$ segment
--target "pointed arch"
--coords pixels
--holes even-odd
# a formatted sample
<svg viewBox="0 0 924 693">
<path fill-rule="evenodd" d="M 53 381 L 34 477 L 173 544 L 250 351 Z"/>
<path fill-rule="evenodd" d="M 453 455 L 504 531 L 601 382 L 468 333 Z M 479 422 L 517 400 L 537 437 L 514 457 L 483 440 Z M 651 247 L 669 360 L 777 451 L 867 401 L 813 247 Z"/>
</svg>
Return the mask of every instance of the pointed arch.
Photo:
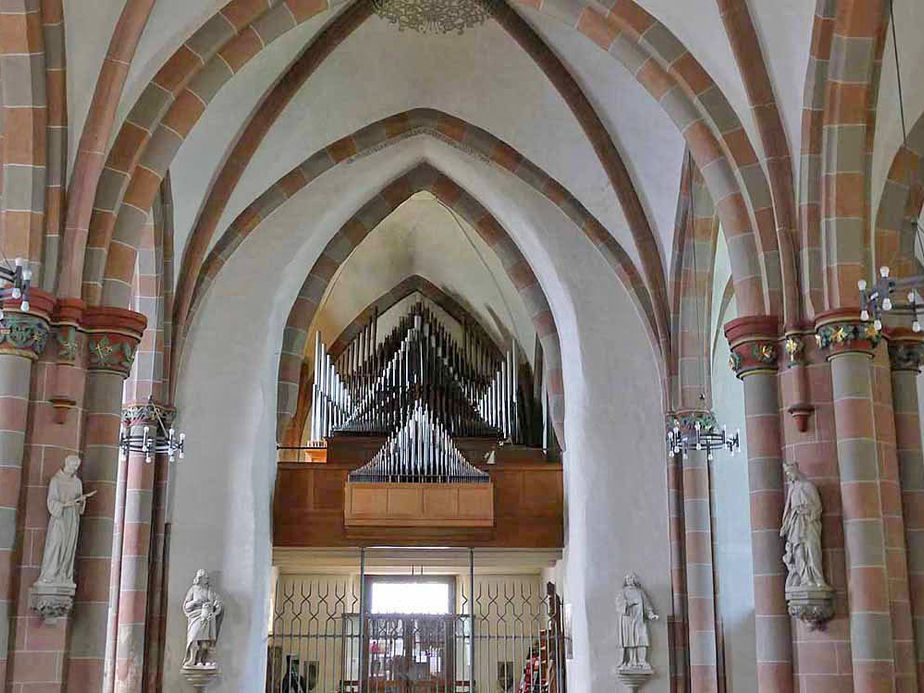
<svg viewBox="0 0 924 693">
<path fill-rule="evenodd" d="M 423 163 L 390 182 L 355 213 L 334 235 L 310 270 L 291 308 L 284 331 L 278 378 L 277 411 L 277 439 L 282 439 L 296 411 L 300 375 L 308 328 L 335 272 L 351 253 L 378 224 L 412 195 L 425 189 L 467 221 L 498 256 L 521 298 L 543 348 L 550 417 L 561 447 L 565 449 L 564 424 L 565 405 L 560 342 L 555 319 L 544 291 L 529 264 L 506 230 L 481 203 L 448 177 L 429 164 Z"/>
</svg>

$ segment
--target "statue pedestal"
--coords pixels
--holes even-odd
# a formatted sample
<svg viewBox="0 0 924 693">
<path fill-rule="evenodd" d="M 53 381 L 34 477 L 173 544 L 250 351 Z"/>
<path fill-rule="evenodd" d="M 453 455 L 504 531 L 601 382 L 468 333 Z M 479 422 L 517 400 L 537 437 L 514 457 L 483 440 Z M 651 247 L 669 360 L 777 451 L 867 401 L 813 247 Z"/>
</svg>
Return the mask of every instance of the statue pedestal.
<svg viewBox="0 0 924 693">
<path fill-rule="evenodd" d="M 30 607 L 41 616 L 44 622 L 53 623 L 68 616 L 73 606 L 73 600 L 76 589 L 76 585 L 53 584 L 36 582 L 30 589 L 29 598 Z"/>
<path fill-rule="evenodd" d="M 186 681 L 190 684 L 197 693 L 203 693 L 207 688 L 219 675 L 219 670 L 216 664 L 201 665 L 185 666 L 181 667 L 181 673 Z"/>
<path fill-rule="evenodd" d="M 654 669 L 649 665 L 640 665 L 634 666 L 624 665 L 617 668 L 617 677 L 622 684 L 632 693 L 637 692 L 648 680 L 654 676 Z"/>
<path fill-rule="evenodd" d="M 834 590 L 827 585 L 820 586 L 806 586 L 790 587 L 786 589 L 785 595 L 788 605 L 789 614 L 808 623 L 812 630 L 823 629 L 825 623 L 834 616 Z"/>
</svg>

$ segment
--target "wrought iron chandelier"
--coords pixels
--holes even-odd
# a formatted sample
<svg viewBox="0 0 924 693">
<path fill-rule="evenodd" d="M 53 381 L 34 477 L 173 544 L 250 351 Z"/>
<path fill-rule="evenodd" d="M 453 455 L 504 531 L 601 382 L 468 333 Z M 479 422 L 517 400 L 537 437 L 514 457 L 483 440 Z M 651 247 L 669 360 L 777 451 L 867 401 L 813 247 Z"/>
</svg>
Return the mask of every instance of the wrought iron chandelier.
<svg viewBox="0 0 924 693">
<path fill-rule="evenodd" d="M 137 408 L 132 412 L 137 419 L 145 419 L 153 423 L 142 426 L 142 433 L 132 433 L 133 427 L 124 415 L 119 439 L 120 459 L 127 460 L 129 453 L 139 453 L 144 455 L 146 464 L 151 464 L 155 455 L 166 455 L 170 463 L 184 458 L 185 433 L 177 433 L 171 424 L 170 428 L 164 419 L 162 407 L 150 400 L 147 404 Z"/>
<path fill-rule="evenodd" d="M 397 25 L 400 32 L 408 29 L 421 33 L 461 34 L 466 30 L 484 24 L 491 13 L 491 3 L 495 0 L 371 0 L 374 12 L 390 23 Z"/>
<path fill-rule="evenodd" d="M 725 449 L 732 454 L 740 453 L 740 431 L 736 430 L 731 436 L 724 425 L 719 430 L 710 415 L 704 420 L 698 418 L 693 424 L 693 431 L 689 433 L 682 433 L 680 421 L 675 418 L 673 426 L 668 432 L 667 437 L 669 449 L 672 454 L 681 454 L 684 459 L 689 458 L 689 451 L 706 451 L 709 462 L 713 460 L 715 451 Z"/>
<path fill-rule="evenodd" d="M 11 268 L 5 264 L 0 264 L 0 282 L 6 282 L 12 285 L 10 289 L 10 296 L 16 300 L 21 300 L 20 307 L 21 311 L 26 312 L 30 309 L 29 296 L 29 290 L 31 285 L 32 271 L 28 266 L 25 260 L 21 258 L 16 258 L 14 262 L 14 267 Z M 2 307 L 0 307 L 0 321 L 4 317 Z"/>
<path fill-rule="evenodd" d="M 924 309 L 917 297 L 916 287 L 924 287 L 924 273 L 896 279 L 890 276 L 890 268 L 884 264 L 879 270 L 879 276 L 874 281 L 871 287 L 865 279 L 858 280 L 860 304 L 860 320 L 866 322 L 872 321 L 876 331 L 882 330 L 882 318 L 885 313 L 912 318 L 912 331 L 921 332 L 922 328 L 918 316 Z M 897 85 L 900 120 L 903 139 L 903 147 L 907 149 L 907 131 L 903 103 L 903 92 L 893 3 L 890 0 L 889 7 Z M 912 218 L 909 223 L 914 237 L 924 256 L 924 242 L 917 220 Z M 905 292 L 906 301 L 898 297 L 899 292 Z M 909 180 L 914 174 L 909 166 Z"/>
</svg>

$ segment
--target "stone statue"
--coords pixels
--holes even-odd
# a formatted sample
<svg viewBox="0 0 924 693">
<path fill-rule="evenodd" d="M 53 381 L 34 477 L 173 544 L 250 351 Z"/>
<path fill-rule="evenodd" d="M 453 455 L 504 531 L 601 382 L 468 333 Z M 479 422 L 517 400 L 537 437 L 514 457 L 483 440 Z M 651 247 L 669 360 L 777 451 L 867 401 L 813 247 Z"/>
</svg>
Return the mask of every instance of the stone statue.
<svg viewBox="0 0 924 693">
<path fill-rule="evenodd" d="M 822 503 L 817 488 L 807 480 L 796 464 L 784 464 L 784 470 L 790 485 L 785 504 L 780 536 L 785 537 L 785 551 L 783 560 L 788 570 L 786 589 L 805 586 L 827 587 L 822 568 L 821 529 Z"/>
<path fill-rule="evenodd" d="M 49 482 L 46 505 L 50 515 L 46 534 L 40 573 L 30 592 L 31 606 L 47 621 L 67 616 L 72 606 L 76 587 L 74 580 L 74 563 L 79 530 L 79 517 L 84 513 L 86 502 L 96 491 L 84 494 L 81 480 L 76 475 L 81 463 L 78 455 L 67 455 L 61 469 L 56 472 Z"/>
<path fill-rule="evenodd" d="M 82 481 L 75 475 L 82 462 L 77 455 L 70 455 L 65 458 L 62 468 L 50 479 L 47 495 L 47 506 L 50 516 L 44 546 L 43 558 L 38 583 L 48 585 L 63 585 L 74 586 L 74 561 L 79 529 L 79 518 L 85 511 L 86 501 L 93 493 L 83 494 Z"/>
<path fill-rule="evenodd" d="M 619 632 L 619 645 L 623 651 L 619 670 L 639 670 L 650 671 L 651 667 L 647 657 L 650 644 L 647 621 L 656 620 L 660 617 L 654 611 L 646 593 L 639 583 L 637 576 L 632 572 L 625 576 L 623 589 L 617 594 L 617 601 Z"/>
<path fill-rule="evenodd" d="M 819 492 L 794 463 L 785 463 L 784 469 L 789 485 L 780 532 L 785 541 L 783 561 L 787 569 L 785 593 L 790 614 L 809 623 L 812 628 L 819 628 L 834 615 L 833 590 L 826 581 L 823 572 L 821 533 L 822 504 Z"/>
<path fill-rule="evenodd" d="M 218 595 L 210 586 L 208 572 L 199 568 L 183 602 L 183 610 L 188 620 L 186 649 L 183 668 L 217 668 L 211 654 L 218 638 L 223 617 L 223 605 Z"/>
</svg>

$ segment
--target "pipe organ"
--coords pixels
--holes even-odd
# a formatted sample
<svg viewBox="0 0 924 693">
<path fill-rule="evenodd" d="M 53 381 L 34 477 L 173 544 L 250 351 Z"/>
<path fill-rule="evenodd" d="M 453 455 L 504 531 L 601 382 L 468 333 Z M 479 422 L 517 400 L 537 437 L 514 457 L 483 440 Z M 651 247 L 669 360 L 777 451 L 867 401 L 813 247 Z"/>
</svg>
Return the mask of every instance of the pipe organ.
<svg viewBox="0 0 924 693">
<path fill-rule="evenodd" d="M 449 451 L 454 437 L 487 437 L 519 443 L 522 437 L 518 401 L 519 380 L 516 344 L 502 357 L 496 348 L 465 324 L 460 345 L 451 332 L 422 301 L 414 304 L 389 333 L 380 340 L 377 335 L 378 315 L 374 315 L 334 360 L 318 334 L 316 339 L 310 440 L 314 445 L 335 434 L 388 436 L 388 441 L 380 454 L 383 459 L 410 459 L 408 425 L 415 431 L 429 429 L 423 439 L 438 441 Z"/>
</svg>

